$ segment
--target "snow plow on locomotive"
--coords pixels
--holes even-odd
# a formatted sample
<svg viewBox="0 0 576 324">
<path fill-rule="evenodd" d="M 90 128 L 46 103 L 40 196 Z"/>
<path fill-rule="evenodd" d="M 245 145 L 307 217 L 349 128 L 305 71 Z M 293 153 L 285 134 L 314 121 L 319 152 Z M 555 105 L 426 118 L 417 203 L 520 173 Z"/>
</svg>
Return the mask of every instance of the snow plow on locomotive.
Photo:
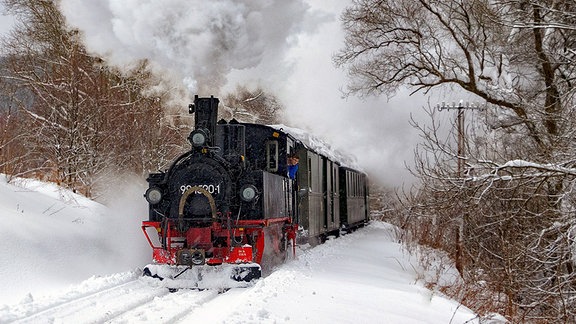
<svg viewBox="0 0 576 324">
<path fill-rule="evenodd" d="M 358 226 L 368 221 L 367 203 L 350 212 L 340 209 L 351 205 L 340 201 L 347 200 L 350 192 L 339 188 L 364 188 L 357 192 L 367 195 L 365 174 L 349 168 L 345 170 L 362 176 L 363 183 L 346 184 L 348 177 L 339 182 L 340 166 L 335 157 L 329 157 L 282 128 L 231 121 L 217 120 L 219 99 L 212 97 L 203 99 L 196 96 L 194 104 L 189 107 L 195 118 L 195 127 L 188 137 L 192 148 L 175 160 L 167 170 L 150 174 L 147 180 L 150 186 L 144 195 L 149 204 L 149 219 L 142 223 L 142 229 L 153 251 L 153 263 L 144 268 L 144 275 L 162 279 L 169 288 L 213 288 L 226 288 L 244 286 L 257 279 L 290 256 L 295 254 L 297 241 L 315 244 L 330 234 L 338 234 L 342 224 L 348 225 L 348 217 Z M 302 159 L 295 174 L 289 158 Z"/>
</svg>

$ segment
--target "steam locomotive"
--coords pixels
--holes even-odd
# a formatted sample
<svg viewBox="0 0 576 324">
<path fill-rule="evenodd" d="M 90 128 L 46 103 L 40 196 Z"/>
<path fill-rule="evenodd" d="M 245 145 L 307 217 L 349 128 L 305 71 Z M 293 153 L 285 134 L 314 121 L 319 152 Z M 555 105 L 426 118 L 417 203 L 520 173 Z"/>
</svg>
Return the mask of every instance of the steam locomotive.
<svg viewBox="0 0 576 324">
<path fill-rule="evenodd" d="M 294 255 L 296 244 L 318 244 L 331 235 L 338 236 L 342 230 L 350 231 L 368 222 L 368 190 L 366 174 L 344 165 L 328 150 L 311 141 L 309 135 L 284 127 L 217 120 L 219 99 L 213 97 L 203 98 L 196 96 L 193 104 L 189 106 L 189 112 L 195 116 L 195 127 L 188 137 L 191 149 L 176 159 L 167 170 L 150 174 L 147 180 L 149 186 L 144 195 L 149 205 L 149 219 L 142 223 L 142 229 L 152 249 L 154 263 L 144 269 L 144 275 L 172 280 L 183 279 L 186 287 L 196 286 L 212 272 L 224 275 L 238 283 L 249 283 L 285 260 L 290 254 Z M 287 162 L 289 157 L 298 158 L 297 173 Z"/>
</svg>

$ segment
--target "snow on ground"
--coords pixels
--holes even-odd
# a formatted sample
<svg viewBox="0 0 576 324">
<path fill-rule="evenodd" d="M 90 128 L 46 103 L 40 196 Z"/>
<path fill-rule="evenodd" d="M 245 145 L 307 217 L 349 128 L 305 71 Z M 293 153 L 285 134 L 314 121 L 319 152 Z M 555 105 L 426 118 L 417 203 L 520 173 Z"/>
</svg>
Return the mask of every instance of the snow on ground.
<svg viewBox="0 0 576 324">
<path fill-rule="evenodd" d="M 417 261 L 410 258 L 400 244 L 396 242 L 394 229 L 391 225 L 380 222 L 374 222 L 368 227 L 305 251 L 299 255 L 298 259 L 287 263 L 245 293 L 238 304 L 231 308 L 224 299 L 205 308 L 205 313 L 219 314 L 217 318 L 211 317 L 215 322 L 228 323 L 265 322 L 270 323 L 469 323 L 474 323 L 475 315 L 468 309 L 425 288 L 417 279 L 419 277 Z M 195 316 L 190 319 L 201 319 L 203 316 Z"/>
<path fill-rule="evenodd" d="M 142 192 L 134 193 L 134 201 L 142 200 L 143 207 L 139 211 L 118 207 L 114 211 L 102 205 L 54 185 L 26 179 L 15 179 L 8 184 L 5 175 L 0 175 L 0 253 L 0 285 L 1 289 L 0 304 L 16 302 L 26 297 L 52 292 L 87 279 L 94 275 L 103 275 L 132 269 L 146 262 L 150 257 L 145 244 L 147 244 L 140 231 L 140 222 L 147 214 L 145 203 L 142 197 Z"/>
<path fill-rule="evenodd" d="M 187 299 L 186 307 L 196 306 L 177 316 L 180 323 L 199 321 L 218 323 L 478 323 L 476 315 L 462 305 L 426 288 L 420 280 L 424 275 L 415 257 L 409 255 L 396 238 L 394 227 L 386 223 L 375 222 L 363 229 L 313 248 L 302 249 L 296 259 L 288 262 L 250 288 L 236 288 L 220 295 L 207 292 L 185 291 L 169 294 L 163 288 L 155 287 L 139 276 L 142 267 L 149 261 L 151 253 L 139 227 L 146 211 L 142 193 L 135 189 L 124 191 L 124 195 L 131 197 L 134 208 L 109 208 L 50 184 L 29 180 L 8 183 L 3 176 L 0 180 L 0 236 L 3 242 L 0 246 L 0 284 L 2 291 L 0 298 L 0 324 L 23 317 L 56 301 L 90 295 L 94 296 L 107 285 L 133 285 L 134 289 L 122 288 L 122 300 L 141 298 L 148 303 L 143 310 L 129 312 L 128 306 L 116 303 L 118 309 L 113 312 L 106 310 L 107 304 L 100 304 L 97 310 L 77 303 L 79 311 L 71 314 L 73 306 L 67 306 L 67 318 L 55 311 L 43 321 L 66 323 L 73 318 L 74 323 L 91 322 L 96 314 L 100 322 L 103 313 L 120 313 L 112 323 L 154 322 L 162 311 L 176 311 Z"/>
</svg>

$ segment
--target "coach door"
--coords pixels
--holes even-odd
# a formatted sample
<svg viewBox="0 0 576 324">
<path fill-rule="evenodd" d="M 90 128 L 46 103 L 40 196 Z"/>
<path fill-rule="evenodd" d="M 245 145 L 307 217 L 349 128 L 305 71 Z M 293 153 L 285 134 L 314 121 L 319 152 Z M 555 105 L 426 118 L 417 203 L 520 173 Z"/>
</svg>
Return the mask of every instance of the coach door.
<svg viewBox="0 0 576 324">
<path fill-rule="evenodd" d="M 339 165 L 335 163 L 331 163 L 332 174 L 331 178 L 332 184 L 332 188 L 331 192 L 332 196 L 331 210 L 332 221 L 334 228 L 339 228 L 340 218 L 340 204 L 339 181 Z"/>
<path fill-rule="evenodd" d="M 331 181 L 330 180 L 329 164 L 330 162 L 324 157 L 322 157 L 322 180 L 323 178 L 322 185 L 322 190 L 324 203 L 325 209 L 324 207 L 323 222 L 323 226 L 326 230 L 330 228 L 329 223 L 331 206 L 330 199 L 330 194 L 329 190 Z"/>
<path fill-rule="evenodd" d="M 335 164 L 331 161 L 324 157 L 323 158 L 323 192 L 324 204 L 325 208 L 324 219 L 324 227 L 329 231 L 333 230 L 337 228 L 335 210 L 335 196 L 338 192 L 337 190 L 335 191 L 334 187 L 337 182 L 334 176 L 334 170 Z"/>
<path fill-rule="evenodd" d="M 308 150 L 307 159 L 307 187 L 308 189 L 307 200 L 302 202 L 306 204 L 308 217 L 308 228 L 310 237 L 316 237 L 325 231 L 324 215 L 325 211 L 322 176 L 323 174 L 323 162 L 322 157 Z M 305 211 L 302 211 L 301 215 L 303 219 Z M 303 167 L 301 160 L 300 162 L 300 167 Z M 301 185 L 305 185 L 302 182 Z"/>
</svg>

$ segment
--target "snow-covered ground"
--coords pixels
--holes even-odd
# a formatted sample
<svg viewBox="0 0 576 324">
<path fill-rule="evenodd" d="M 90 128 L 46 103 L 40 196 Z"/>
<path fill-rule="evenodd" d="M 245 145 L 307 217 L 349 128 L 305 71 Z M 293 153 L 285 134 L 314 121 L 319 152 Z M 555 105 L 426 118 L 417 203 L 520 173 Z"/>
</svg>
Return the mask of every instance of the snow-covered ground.
<svg viewBox="0 0 576 324">
<path fill-rule="evenodd" d="M 0 237 L 2 241 L 0 248 L 0 323 L 135 323 L 190 323 L 199 321 L 211 323 L 479 323 L 476 315 L 464 306 L 426 288 L 420 280 L 426 275 L 418 264 L 416 257 L 410 255 L 397 240 L 394 228 L 387 223 L 375 222 L 365 228 L 317 247 L 300 250 L 297 259 L 288 262 L 250 288 L 235 288 L 223 293 L 215 290 L 181 290 L 172 294 L 150 278 L 141 278 L 141 268 L 150 260 L 150 249 L 140 230 L 140 223 L 146 216 L 146 206 L 139 188 L 120 191 L 116 197 L 129 202 L 106 207 L 53 185 L 30 180 L 9 182 L 2 176 L 0 180 Z M 446 275 L 455 274 L 448 270 Z"/>
</svg>

